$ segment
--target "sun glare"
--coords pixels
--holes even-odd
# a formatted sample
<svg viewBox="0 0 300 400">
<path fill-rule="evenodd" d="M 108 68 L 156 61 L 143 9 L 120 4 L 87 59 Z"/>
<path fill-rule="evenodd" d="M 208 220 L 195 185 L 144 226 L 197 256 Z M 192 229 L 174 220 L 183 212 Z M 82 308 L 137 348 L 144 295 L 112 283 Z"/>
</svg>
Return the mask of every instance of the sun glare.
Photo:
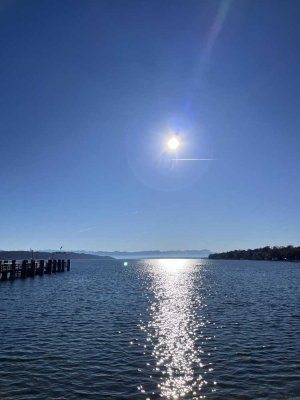
<svg viewBox="0 0 300 400">
<path fill-rule="evenodd" d="M 168 148 L 173 151 L 178 149 L 180 145 L 180 143 L 178 139 L 179 138 L 173 137 L 169 139 L 167 143 Z"/>
</svg>

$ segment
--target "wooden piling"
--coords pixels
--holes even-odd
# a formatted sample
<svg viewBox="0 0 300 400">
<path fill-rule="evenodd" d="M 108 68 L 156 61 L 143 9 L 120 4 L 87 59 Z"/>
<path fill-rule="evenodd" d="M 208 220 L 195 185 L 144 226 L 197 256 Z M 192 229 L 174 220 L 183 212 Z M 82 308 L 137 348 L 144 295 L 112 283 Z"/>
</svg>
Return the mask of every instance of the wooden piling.
<svg viewBox="0 0 300 400">
<path fill-rule="evenodd" d="M 29 276 L 33 278 L 35 277 L 36 269 L 36 267 L 35 260 L 31 260 L 30 265 Z"/>
<path fill-rule="evenodd" d="M 52 272 L 52 261 L 53 260 L 49 259 L 46 264 L 46 268 L 45 273 L 47 274 L 51 274 Z"/>
<path fill-rule="evenodd" d="M 41 276 L 44 274 L 45 266 L 44 260 L 40 260 L 39 263 L 38 274 Z"/>
<path fill-rule="evenodd" d="M 4 281 L 6 281 L 8 276 L 8 271 L 6 270 L 2 270 L 1 280 Z"/>
<path fill-rule="evenodd" d="M 21 273 L 21 279 L 25 279 L 27 276 L 27 262 L 28 262 L 27 260 L 23 260 L 22 262 Z"/>
<path fill-rule="evenodd" d="M 57 272 L 57 260 L 53 260 L 52 272 L 55 273 Z"/>
<path fill-rule="evenodd" d="M 48 274 L 60 272 L 64 272 L 65 270 L 70 271 L 70 260 L 60 260 L 30 260 L 28 263 L 28 260 L 18 261 L 15 260 L 7 261 L 0 260 L 0 280 L 3 281 L 9 280 L 13 281 L 18 278 L 24 279 L 28 277 L 34 277 L 37 275 L 43 276 L 44 274 Z"/>
<path fill-rule="evenodd" d="M 10 274 L 10 280 L 15 280 L 16 278 L 16 260 L 12 260 L 12 262 Z"/>
</svg>

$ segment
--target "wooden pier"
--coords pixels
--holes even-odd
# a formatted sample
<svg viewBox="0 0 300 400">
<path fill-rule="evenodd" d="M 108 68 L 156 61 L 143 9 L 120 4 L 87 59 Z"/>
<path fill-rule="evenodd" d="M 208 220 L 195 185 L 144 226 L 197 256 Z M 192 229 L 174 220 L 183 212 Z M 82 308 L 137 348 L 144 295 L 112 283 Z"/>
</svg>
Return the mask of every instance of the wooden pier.
<svg viewBox="0 0 300 400">
<path fill-rule="evenodd" d="M 70 265 L 71 267 L 70 259 L 49 259 L 47 260 L 14 260 L 6 261 L 0 260 L 0 280 L 3 281 L 19 279 L 25 279 L 29 277 L 33 278 L 37 275 L 43 276 L 45 274 L 59 273 L 67 271 L 70 271 Z"/>
</svg>

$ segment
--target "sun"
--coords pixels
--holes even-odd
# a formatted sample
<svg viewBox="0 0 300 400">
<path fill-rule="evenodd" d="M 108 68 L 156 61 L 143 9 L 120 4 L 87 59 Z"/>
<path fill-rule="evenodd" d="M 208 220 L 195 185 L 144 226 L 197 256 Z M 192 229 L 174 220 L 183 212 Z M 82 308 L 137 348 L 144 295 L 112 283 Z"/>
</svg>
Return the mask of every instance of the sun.
<svg viewBox="0 0 300 400">
<path fill-rule="evenodd" d="M 173 137 L 169 139 L 167 143 L 168 148 L 173 151 L 178 149 L 180 145 L 180 142 L 177 137 Z"/>
</svg>

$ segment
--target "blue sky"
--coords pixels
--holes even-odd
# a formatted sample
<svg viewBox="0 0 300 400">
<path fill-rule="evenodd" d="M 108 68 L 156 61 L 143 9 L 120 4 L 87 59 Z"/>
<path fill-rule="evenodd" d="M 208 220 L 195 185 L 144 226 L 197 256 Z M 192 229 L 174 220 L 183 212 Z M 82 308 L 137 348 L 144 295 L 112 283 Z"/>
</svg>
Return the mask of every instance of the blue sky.
<svg viewBox="0 0 300 400">
<path fill-rule="evenodd" d="M 54 248 L 101 250 L 188 249 L 208 248 L 212 251 L 273 245 L 299 244 L 300 190 L 299 181 L 300 159 L 300 81 L 299 77 L 300 49 L 299 2 L 295 0 L 178 1 L 72 0 L 17 1 L 3 0 L 0 7 L 0 129 L 1 151 L 0 188 L 0 249 Z M 182 143 L 177 156 L 191 158 L 213 158 L 213 161 L 172 161 L 165 149 L 165 141 L 171 131 L 179 135 Z"/>
</svg>

